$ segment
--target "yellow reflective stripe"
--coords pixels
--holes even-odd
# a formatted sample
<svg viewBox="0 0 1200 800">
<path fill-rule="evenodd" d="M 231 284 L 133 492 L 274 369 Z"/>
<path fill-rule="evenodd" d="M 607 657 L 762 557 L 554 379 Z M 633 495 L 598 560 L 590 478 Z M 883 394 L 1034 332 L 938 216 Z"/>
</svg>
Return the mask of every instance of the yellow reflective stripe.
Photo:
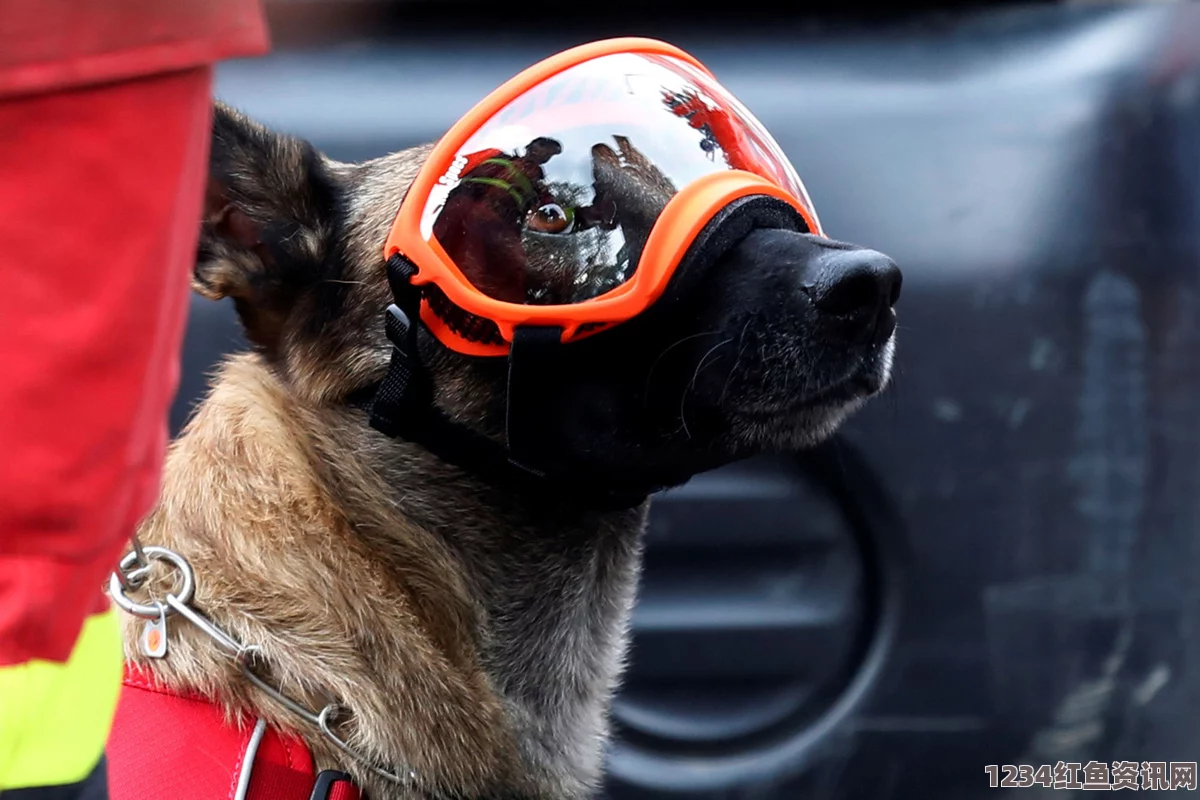
<svg viewBox="0 0 1200 800">
<path fill-rule="evenodd" d="M 67 663 L 35 660 L 22 664 L 0 668 L 0 790 L 76 783 L 86 778 L 101 757 L 111 725 L 121 685 L 122 671 L 122 648 L 116 609 L 88 617 Z"/>
</svg>

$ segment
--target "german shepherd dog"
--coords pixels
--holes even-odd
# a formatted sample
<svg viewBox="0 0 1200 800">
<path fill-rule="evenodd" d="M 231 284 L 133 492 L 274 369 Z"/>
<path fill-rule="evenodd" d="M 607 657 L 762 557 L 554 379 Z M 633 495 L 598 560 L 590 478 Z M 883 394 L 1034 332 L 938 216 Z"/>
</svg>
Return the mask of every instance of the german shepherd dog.
<svg viewBox="0 0 1200 800">
<path fill-rule="evenodd" d="M 443 461 L 423 447 L 378 433 L 351 396 L 381 380 L 392 352 L 381 318 L 391 299 L 382 248 L 395 214 L 429 147 L 418 147 L 360 164 L 334 162 L 303 140 L 272 131 L 218 102 L 214 114 L 210 178 L 193 285 L 207 299 L 232 298 L 251 348 L 223 362 L 206 397 L 169 450 L 160 501 L 138 530 L 143 544 L 168 546 L 188 559 L 198 576 L 193 605 L 237 639 L 256 644 L 268 680 L 315 709 L 333 699 L 350 713 L 339 733 L 372 762 L 417 776 L 405 786 L 380 777 L 248 682 L 223 649 L 192 625 L 173 624 L 168 658 L 148 659 L 137 645 L 142 621 L 126 616 L 127 658 L 170 687 L 203 693 L 228 710 L 302 736 L 318 766 L 348 771 L 371 798 L 562 800 L 592 797 L 600 783 L 611 699 L 622 675 L 649 501 L 613 510 L 552 492 L 512 491 Z M 764 452 L 797 450 L 821 441 L 889 381 L 901 275 L 883 254 L 793 230 L 759 227 L 717 243 L 706 265 L 671 279 L 687 286 L 628 322 L 564 346 L 569 355 L 545 382 L 541 422 L 556 448 L 585 452 L 593 473 L 674 485 L 694 474 Z M 488 438 L 504 439 L 505 359 L 459 356 L 421 328 L 418 351 L 432 379 L 434 403 L 446 416 Z M 621 220 L 626 230 L 648 229 L 661 206 L 662 178 L 631 152 L 619 159 L 598 153 L 597 175 L 610 174 L 606 193 L 645 218 Z M 138 597 L 161 596 L 172 587 L 170 570 L 153 571 Z"/>
</svg>

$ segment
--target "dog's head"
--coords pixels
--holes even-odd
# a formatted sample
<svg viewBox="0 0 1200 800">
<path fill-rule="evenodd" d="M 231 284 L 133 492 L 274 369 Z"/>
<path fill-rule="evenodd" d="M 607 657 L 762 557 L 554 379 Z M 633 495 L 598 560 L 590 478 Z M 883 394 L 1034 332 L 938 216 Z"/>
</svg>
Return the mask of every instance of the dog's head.
<svg viewBox="0 0 1200 800">
<path fill-rule="evenodd" d="M 539 383 L 537 418 L 555 447 L 593 469 L 652 483 L 666 483 L 758 452 L 809 446 L 823 439 L 889 381 L 900 273 L 881 253 L 782 228 L 748 225 L 733 235 L 727 230 L 677 274 L 663 299 L 631 321 L 566 346 Z M 391 357 L 381 315 L 391 299 L 381 248 L 398 206 L 429 149 L 422 146 L 357 166 L 330 161 L 304 141 L 268 130 L 220 104 L 215 110 L 209 187 L 194 280 L 196 290 L 211 298 L 232 297 L 249 338 L 299 398 L 334 405 L 381 378 Z M 528 263 L 521 275 L 507 274 L 504 247 L 456 253 L 490 294 L 521 293 L 531 302 L 559 302 L 586 284 L 592 294 L 606 289 L 614 265 L 600 262 L 586 281 L 557 269 L 562 251 L 601 241 L 618 226 L 630 261 L 674 187 L 639 159 L 635 143 L 617 138 L 612 147 L 593 148 L 593 199 L 566 230 L 559 215 L 564 187 L 536 185 L 541 164 L 557 155 L 553 141 L 532 142 L 524 156 L 532 182 L 542 194 L 538 214 L 508 219 L 501 203 L 488 206 Z M 505 431 L 507 365 L 504 358 L 471 358 L 454 353 L 422 329 L 419 354 L 431 373 L 437 405 L 453 419 L 500 440 Z M 463 192 L 496 191 L 488 181 L 461 184 Z M 463 206 L 463 213 L 481 213 L 477 202 Z M 457 195 L 445 203 L 450 220 Z"/>
</svg>

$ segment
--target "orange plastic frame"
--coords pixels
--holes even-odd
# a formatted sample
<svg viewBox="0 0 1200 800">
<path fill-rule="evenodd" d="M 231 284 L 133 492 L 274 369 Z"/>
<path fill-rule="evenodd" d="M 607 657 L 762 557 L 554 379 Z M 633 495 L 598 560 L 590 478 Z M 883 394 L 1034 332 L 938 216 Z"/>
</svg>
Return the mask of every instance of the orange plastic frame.
<svg viewBox="0 0 1200 800">
<path fill-rule="evenodd" d="M 750 195 L 766 195 L 785 201 L 801 214 L 811 232 L 822 234 L 819 223 L 798 198 L 768 179 L 747 171 L 729 170 L 701 176 L 669 199 L 650 233 L 631 279 L 600 296 L 568 305 L 526 305 L 497 300 L 478 290 L 468 281 L 436 239 L 427 240 L 420 234 L 420 219 L 435 183 L 446 173 L 462 145 L 506 105 L 541 82 L 586 61 L 618 53 L 644 53 L 674 57 L 699 69 L 715 79 L 711 72 L 693 56 L 666 42 L 640 37 L 624 37 L 593 42 L 563 51 L 522 71 L 488 95 L 451 127 L 430 153 L 403 200 L 384 246 L 385 260 L 399 251 L 415 265 L 417 272 L 411 281 L 418 285 L 433 283 L 459 308 L 495 322 L 505 343 L 488 345 L 459 336 L 423 302 L 421 319 L 442 343 L 460 353 L 473 356 L 506 356 L 517 325 L 532 324 L 562 327 L 564 343 L 587 336 L 634 317 L 655 302 L 665 290 L 679 258 L 712 217 L 731 201 Z M 580 326 L 591 323 L 588 330 L 579 332 Z"/>
</svg>

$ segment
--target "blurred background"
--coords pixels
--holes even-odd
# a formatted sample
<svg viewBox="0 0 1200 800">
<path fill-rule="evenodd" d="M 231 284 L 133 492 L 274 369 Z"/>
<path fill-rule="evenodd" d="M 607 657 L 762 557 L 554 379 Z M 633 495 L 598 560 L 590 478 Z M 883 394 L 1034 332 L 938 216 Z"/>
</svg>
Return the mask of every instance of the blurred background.
<svg viewBox="0 0 1200 800">
<path fill-rule="evenodd" d="M 886 13 L 864 4 L 635 2 L 503 4 L 280 0 L 268 4 L 276 49 L 267 57 L 221 65 L 217 95 L 271 125 L 308 138 L 335 158 L 356 161 L 435 139 L 479 98 L 519 70 L 563 48 L 604 36 L 650 34 L 696 54 L 773 132 L 804 178 L 830 236 L 886 251 L 905 271 L 896 384 L 827 446 L 793 459 L 763 459 L 701 476 L 655 502 L 629 678 L 618 700 L 606 796 L 611 799 L 970 798 L 987 791 L 986 764 L 1196 760 L 1200 751 L 1200 309 L 1200 5 L 1188 3 L 890 4 Z M 174 427 L 178 430 L 220 354 L 243 347 L 231 307 L 194 298 Z"/>
</svg>

